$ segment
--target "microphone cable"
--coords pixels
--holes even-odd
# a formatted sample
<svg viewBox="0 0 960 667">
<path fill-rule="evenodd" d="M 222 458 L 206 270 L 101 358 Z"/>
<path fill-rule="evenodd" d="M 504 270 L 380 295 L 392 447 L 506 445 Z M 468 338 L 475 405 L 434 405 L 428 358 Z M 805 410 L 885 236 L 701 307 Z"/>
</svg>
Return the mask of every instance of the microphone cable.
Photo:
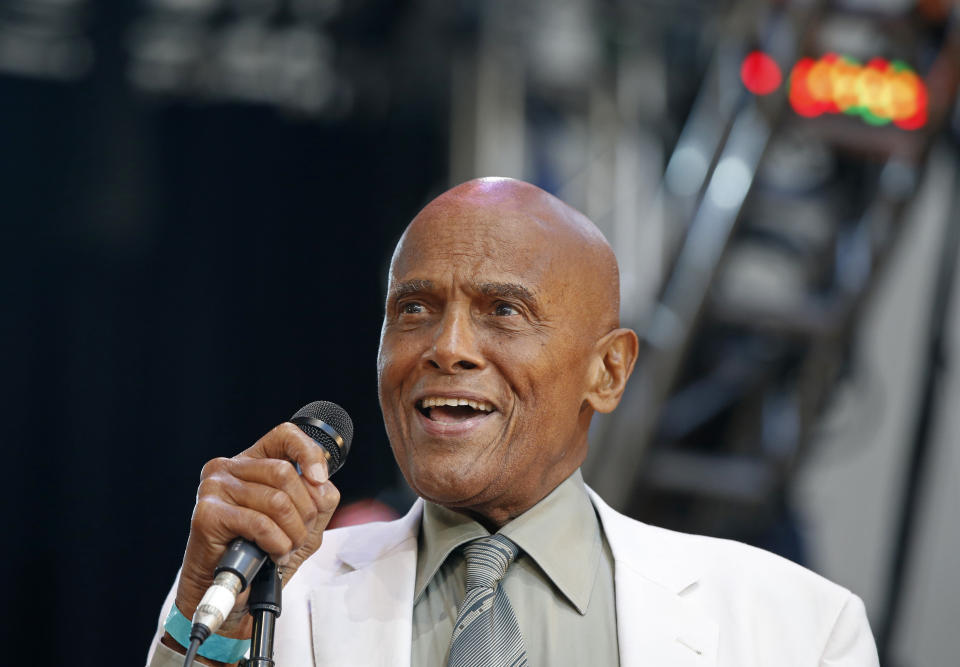
<svg viewBox="0 0 960 667">
<path fill-rule="evenodd" d="M 190 638 L 190 645 L 185 656 L 183 667 L 192 667 L 194 663 L 198 651 L 201 645 L 211 633 L 209 629 L 204 625 L 200 624 L 194 624 L 191 629 Z"/>
<path fill-rule="evenodd" d="M 196 656 L 202 642 L 197 638 L 191 640 L 190 646 L 186 654 L 184 662 L 184 667 L 192 667 Z"/>
</svg>

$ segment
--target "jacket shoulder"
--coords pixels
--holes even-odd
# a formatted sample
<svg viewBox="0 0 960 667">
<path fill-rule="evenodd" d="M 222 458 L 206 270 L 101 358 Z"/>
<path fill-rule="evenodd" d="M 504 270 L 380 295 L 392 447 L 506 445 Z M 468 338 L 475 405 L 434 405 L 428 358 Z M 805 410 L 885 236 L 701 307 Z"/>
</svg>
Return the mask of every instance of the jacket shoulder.
<svg viewBox="0 0 960 667">
<path fill-rule="evenodd" d="M 835 664 L 875 665 L 876 653 L 862 601 L 847 589 L 800 565 L 767 551 L 731 540 L 683 533 L 645 524 L 617 513 L 599 501 L 597 506 L 617 567 L 627 567 L 640 576 L 670 590 L 714 619 L 726 638 L 727 652 L 740 656 L 756 652 L 773 655 L 777 652 L 796 657 L 795 665 L 856 654 L 860 662 L 839 661 Z"/>
<path fill-rule="evenodd" d="M 621 528 L 633 533 L 636 540 L 646 548 L 698 573 L 698 580 L 701 586 L 714 588 L 729 595 L 742 596 L 746 594 L 762 597 L 798 597 L 837 604 L 850 595 L 850 591 L 805 567 L 771 552 L 734 540 L 684 533 L 650 525 L 621 515 Z"/>
<path fill-rule="evenodd" d="M 643 575 L 645 571 L 655 577 L 660 576 L 678 592 L 695 580 L 725 589 L 741 591 L 756 589 L 765 590 L 772 588 L 798 592 L 807 591 L 814 595 L 838 598 L 848 595 L 849 591 L 806 568 L 773 553 L 734 540 L 684 533 L 643 523 L 615 511 L 594 495 L 595 503 L 616 560 L 636 564 Z"/>
</svg>

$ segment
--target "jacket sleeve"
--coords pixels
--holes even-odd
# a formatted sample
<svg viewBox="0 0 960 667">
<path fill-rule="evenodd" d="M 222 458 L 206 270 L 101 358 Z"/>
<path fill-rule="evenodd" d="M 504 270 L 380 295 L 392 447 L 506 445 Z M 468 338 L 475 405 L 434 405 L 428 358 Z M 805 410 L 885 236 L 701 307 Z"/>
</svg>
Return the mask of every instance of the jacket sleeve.
<svg viewBox="0 0 960 667">
<path fill-rule="evenodd" d="M 174 667 L 174 654 L 180 658 L 177 667 L 182 667 L 184 658 L 171 649 L 161 644 L 160 640 L 164 634 L 164 623 L 169 612 L 174 603 L 176 591 L 179 579 L 179 570 L 174 581 L 161 608 L 154 636 L 147 655 L 146 667 Z"/>
<path fill-rule="evenodd" d="M 878 654 L 862 600 L 851 592 L 842 607 L 826 643 L 820 662 L 821 667 L 879 667 Z"/>
<path fill-rule="evenodd" d="M 184 655 L 180 654 L 164 645 L 158 643 L 154 648 L 147 667 L 183 667 Z"/>
</svg>

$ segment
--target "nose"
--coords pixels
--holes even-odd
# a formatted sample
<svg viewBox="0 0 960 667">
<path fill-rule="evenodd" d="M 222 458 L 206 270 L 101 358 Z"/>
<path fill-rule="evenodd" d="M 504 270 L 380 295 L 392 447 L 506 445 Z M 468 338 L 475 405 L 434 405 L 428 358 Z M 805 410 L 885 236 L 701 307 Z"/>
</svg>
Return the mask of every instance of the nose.
<svg viewBox="0 0 960 667">
<path fill-rule="evenodd" d="M 477 337 L 472 319 L 468 313 L 458 309 L 451 309 L 446 312 L 438 324 L 438 328 L 432 346 L 424 357 L 428 365 L 447 373 L 483 367 L 483 357 L 477 344 Z"/>
</svg>

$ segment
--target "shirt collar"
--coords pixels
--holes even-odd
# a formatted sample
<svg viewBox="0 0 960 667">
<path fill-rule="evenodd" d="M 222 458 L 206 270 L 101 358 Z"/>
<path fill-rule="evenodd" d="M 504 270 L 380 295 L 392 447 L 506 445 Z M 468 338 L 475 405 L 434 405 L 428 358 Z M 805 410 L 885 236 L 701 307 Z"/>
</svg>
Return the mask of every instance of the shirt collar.
<svg viewBox="0 0 960 667">
<path fill-rule="evenodd" d="M 582 616 L 588 608 L 602 549 L 601 529 L 579 469 L 536 504 L 501 528 L 499 532 L 513 541 L 533 560 Z M 419 599 L 429 582 L 449 555 L 460 545 L 490 534 L 483 526 L 469 517 L 426 501 L 421 526 L 415 588 L 415 600 Z"/>
</svg>

